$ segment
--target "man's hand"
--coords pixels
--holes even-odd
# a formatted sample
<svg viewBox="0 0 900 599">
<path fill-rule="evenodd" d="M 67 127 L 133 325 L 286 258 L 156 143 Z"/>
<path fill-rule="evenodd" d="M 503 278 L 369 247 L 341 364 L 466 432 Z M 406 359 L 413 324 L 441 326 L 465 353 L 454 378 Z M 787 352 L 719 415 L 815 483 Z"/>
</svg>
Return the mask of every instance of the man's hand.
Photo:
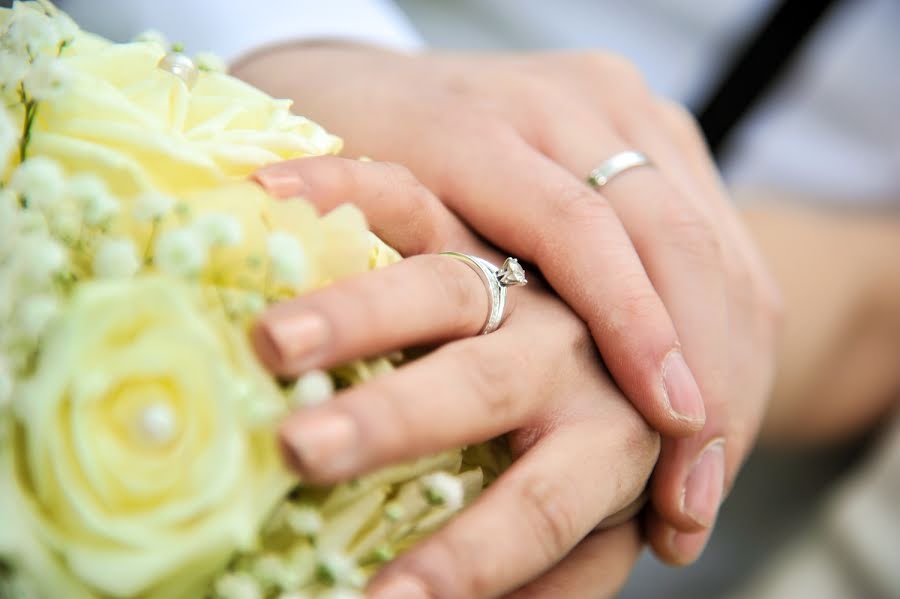
<svg viewBox="0 0 900 599">
<path fill-rule="evenodd" d="M 606 53 L 511 55 L 440 54 L 404 55 L 358 46 L 296 46 L 266 50 L 240 63 L 234 72 L 275 95 L 295 98 L 298 110 L 346 138 L 348 154 L 404 163 L 471 228 L 496 245 L 536 265 L 553 288 L 587 324 L 612 377 L 649 423 L 666 437 L 651 488 L 652 505 L 647 530 L 652 546 L 663 559 L 676 563 L 692 562 L 702 550 L 722 499 L 754 439 L 771 385 L 780 308 L 778 294 L 721 185 L 692 119 L 680 107 L 654 97 L 630 64 Z M 611 156 L 632 148 L 648 155 L 654 165 L 627 170 L 595 192 L 583 180 L 592 169 Z M 273 172 L 265 183 L 272 188 L 296 183 Z"/>
</svg>

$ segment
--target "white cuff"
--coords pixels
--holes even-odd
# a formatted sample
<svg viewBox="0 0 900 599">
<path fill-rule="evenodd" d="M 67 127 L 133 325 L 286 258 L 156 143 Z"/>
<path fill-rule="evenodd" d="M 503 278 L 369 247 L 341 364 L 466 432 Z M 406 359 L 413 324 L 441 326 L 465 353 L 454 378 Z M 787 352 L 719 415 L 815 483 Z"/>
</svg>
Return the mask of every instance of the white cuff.
<svg viewBox="0 0 900 599">
<path fill-rule="evenodd" d="M 183 43 L 188 53 L 204 51 L 214 52 L 228 62 L 260 46 L 297 39 L 322 38 L 336 38 L 371 43 L 404 50 L 420 48 L 424 43 L 405 15 L 390 0 L 263 0 L 223 3 L 219 0 L 130 0 L 126 2 L 111 2 L 107 0 L 63 0 L 58 4 L 86 29 L 119 41 L 127 40 L 148 29 L 157 29 L 173 42 Z"/>
</svg>

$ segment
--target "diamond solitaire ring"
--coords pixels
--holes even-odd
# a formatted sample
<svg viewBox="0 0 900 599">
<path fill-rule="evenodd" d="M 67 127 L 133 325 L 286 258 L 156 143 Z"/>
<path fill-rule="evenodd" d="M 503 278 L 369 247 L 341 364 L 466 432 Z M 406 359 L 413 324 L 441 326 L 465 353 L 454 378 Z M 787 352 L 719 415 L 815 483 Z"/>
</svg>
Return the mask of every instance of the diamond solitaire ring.
<svg viewBox="0 0 900 599">
<path fill-rule="evenodd" d="M 634 150 L 619 152 L 608 159 L 591 171 L 587 178 L 587 182 L 595 189 L 600 189 L 605 185 L 614 177 L 627 170 L 642 166 L 647 166 L 652 164 L 648 157 L 642 153 Z"/>
<path fill-rule="evenodd" d="M 490 308 L 488 316 L 480 334 L 487 334 L 497 329 L 505 318 L 505 311 L 507 287 L 516 286 L 522 286 L 527 284 L 524 270 L 515 258 L 507 258 L 500 269 L 482 258 L 466 254 L 454 252 L 444 252 L 440 254 L 462 261 L 479 274 L 486 286 L 489 298 Z"/>
</svg>

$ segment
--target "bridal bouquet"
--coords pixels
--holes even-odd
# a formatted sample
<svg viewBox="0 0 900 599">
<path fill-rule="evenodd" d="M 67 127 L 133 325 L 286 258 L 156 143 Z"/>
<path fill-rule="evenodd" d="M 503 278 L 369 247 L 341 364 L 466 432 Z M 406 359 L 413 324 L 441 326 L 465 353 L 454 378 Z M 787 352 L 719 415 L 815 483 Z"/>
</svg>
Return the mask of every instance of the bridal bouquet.
<svg viewBox="0 0 900 599">
<path fill-rule="evenodd" d="M 277 202 L 245 178 L 258 167 L 277 160 L 337 152 L 341 142 L 311 121 L 291 113 L 290 106 L 228 76 L 214 57 L 188 57 L 156 35 L 118 45 L 84 32 L 47 2 L 21 2 L 0 11 L 0 406 L 0 597 L 20 599 L 165 598 L 282 599 L 355 597 L 377 567 L 447 520 L 495 476 L 502 460 L 489 446 L 477 446 L 390 468 L 333 488 L 309 488 L 284 469 L 275 439 L 274 426 L 289 409 L 329 399 L 334 390 L 391 370 L 402 356 L 357 361 L 328 372 L 309 372 L 296 381 L 276 381 L 259 366 L 248 342 L 247 329 L 266 305 L 400 259 L 368 231 L 362 214 L 349 204 L 323 216 L 301 199 Z"/>
</svg>

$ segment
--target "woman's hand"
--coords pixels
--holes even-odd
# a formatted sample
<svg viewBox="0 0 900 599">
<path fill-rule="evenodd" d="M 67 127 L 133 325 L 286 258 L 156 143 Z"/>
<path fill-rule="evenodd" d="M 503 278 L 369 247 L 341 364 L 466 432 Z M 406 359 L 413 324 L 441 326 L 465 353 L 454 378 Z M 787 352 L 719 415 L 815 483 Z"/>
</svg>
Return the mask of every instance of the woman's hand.
<svg viewBox="0 0 900 599">
<path fill-rule="evenodd" d="M 651 492 L 654 509 L 646 532 L 657 554 L 667 561 L 686 564 L 700 554 L 721 501 L 755 437 L 771 385 L 779 310 L 778 294 L 725 194 L 692 119 L 679 107 L 652 96 L 633 66 L 609 54 L 468 55 L 450 54 L 401 55 L 362 46 L 297 46 L 267 50 L 237 65 L 236 73 L 276 95 L 295 98 L 300 111 L 345 137 L 348 153 L 404 163 L 471 227 L 489 241 L 538 266 L 549 283 L 586 323 L 614 380 L 652 426 L 666 436 Z M 598 192 L 583 183 L 589 171 L 614 154 L 632 148 L 648 155 L 655 166 L 635 168 L 616 176 Z M 271 188 L 296 186 L 292 171 L 275 168 L 261 175 Z"/>
<path fill-rule="evenodd" d="M 375 232 L 409 258 L 401 263 L 356 277 L 268 309 L 255 329 L 254 338 L 261 358 L 275 373 L 293 375 L 311 368 L 326 368 L 354 358 L 412 346 L 443 343 L 439 348 L 393 372 L 343 392 L 325 404 L 293 413 L 283 424 L 280 434 L 296 469 L 309 481 L 328 483 L 344 480 L 379 466 L 485 440 L 508 432 L 516 462 L 478 501 L 426 541 L 385 568 L 370 591 L 375 598 L 438 597 L 450 599 L 479 599 L 512 591 L 547 571 L 522 597 L 558 597 L 560 588 L 570 597 L 613 593 L 623 582 L 641 546 L 633 521 L 611 530 L 590 534 L 604 520 L 639 499 L 657 458 L 659 440 L 607 376 L 584 323 L 537 281 L 509 292 L 508 318 L 496 332 L 478 336 L 488 311 L 487 293 L 480 277 L 462 262 L 435 252 L 462 251 L 499 263 L 503 257 L 477 239 L 402 167 L 325 157 L 286 162 L 270 168 L 292 172 L 296 186 L 279 188 L 287 196 L 303 195 L 324 212 L 350 200 L 365 212 Z M 590 563 L 598 557 L 610 560 L 604 564 Z"/>
</svg>

